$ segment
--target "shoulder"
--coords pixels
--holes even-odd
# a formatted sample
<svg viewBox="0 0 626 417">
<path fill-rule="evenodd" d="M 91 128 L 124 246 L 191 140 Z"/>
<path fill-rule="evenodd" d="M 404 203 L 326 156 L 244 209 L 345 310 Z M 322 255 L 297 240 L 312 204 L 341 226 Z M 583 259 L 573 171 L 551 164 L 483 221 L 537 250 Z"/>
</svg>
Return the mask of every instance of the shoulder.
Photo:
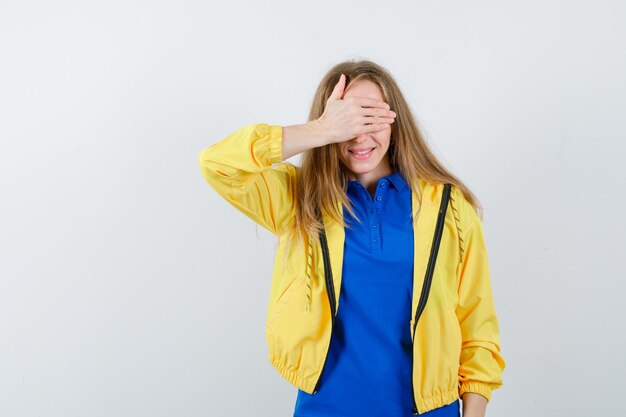
<svg viewBox="0 0 626 417">
<path fill-rule="evenodd" d="M 481 228 L 481 221 L 476 210 L 476 209 L 460 188 L 454 184 L 451 184 L 449 207 L 451 214 L 454 218 L 455 223 L 462 242 L 467 239 L 468 235 L 476 228 Z"/>
<path fill-rule="evenodd" d="M 478 214 L 475 208 L 467 197 L 465 196 L 460 188 L 453 184 L 451 187 L 450 200 L 454 210 L 458 213 L 459 221 L 465 224 L 470 224 L 474 222 L 479 219 Z"/>
<path fill-rule="evenodd" d="M 419 184 L 423 201 L 427 204 L 438 207 L 440 205 L 447 183 L 432 181 L 419 178 Z M 463 212 L 467 211 L 468 207 L 473 209 L 470 203 L 459 188 L 454 184 L 450 184 L 449 205 L 453 206 L 454 210 L 462 210 Z"/>
</svg>

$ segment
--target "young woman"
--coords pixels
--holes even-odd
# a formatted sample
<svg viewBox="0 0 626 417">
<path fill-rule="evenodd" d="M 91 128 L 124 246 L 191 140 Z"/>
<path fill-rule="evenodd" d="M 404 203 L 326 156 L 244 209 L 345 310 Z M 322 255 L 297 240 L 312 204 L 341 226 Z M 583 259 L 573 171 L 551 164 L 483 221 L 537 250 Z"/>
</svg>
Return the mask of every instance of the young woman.
<svg viewBox="0 0 626 417">
<path fill-rule="evenodd" d="M 205 149 L 198 155 L 202 174 L 211 187 L 237 209 L 279 237 L 271 285 L 266 328 L 269 360 L 282 377 L 298 388 L 294 417 L 344 416 L 349 417 L 460 416 L 459 399 L 463 399 L 463 417 L 484 416 L 492 390 L 501 387 L 505 362 L 500 354 L 499 327 L 492 296 L 487 255 L 477 200 L 468 188 L 436 159 L 423 137 L 395 80 L 384 68 L 370 61 L 346 62 L 334 66 L 319 84 L 307 123 L 287 126 L 260 123 L 247 125 Z M 300 167 L 284 161 L 302 152 Z"/>
</svg>

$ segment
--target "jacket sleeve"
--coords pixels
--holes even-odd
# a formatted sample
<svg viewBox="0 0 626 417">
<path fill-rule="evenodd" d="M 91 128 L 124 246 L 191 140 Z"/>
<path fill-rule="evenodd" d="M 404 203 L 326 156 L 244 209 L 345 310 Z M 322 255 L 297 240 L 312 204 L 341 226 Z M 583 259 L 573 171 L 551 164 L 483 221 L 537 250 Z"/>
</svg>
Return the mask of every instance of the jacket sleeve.
<svg viewBox="0 0 626 417">
<path fill-rule="evenodd" d="M 461 260 L 457 268 L 458 290 L 458 302 L 456 310 L 462 336 L 459 375 L 459 396 L 468 391 L 479 394 L 490 400 L 492 390 L 502 386 L 502 374 L 506 364 L 500 353 L 500 337 L 499 326 L 493 300 L 486 246 L 481 221 L 474 208 L 458 189 L 455 200 L 459 202 L 459 207 L 461 246 Z"/>
<path fill-rule="evenodd" d="M 252 220 L 275 234 L 280 234 L 294 215 L 294 186 L 296 167 L 289 163 L 283 163 L 275 167 L 272 166 L 282 162 L 282 126 L 260 123 L 247 125 L 225 137 L 220 141 L 202 150 L 197 158 L 203 176 L 210 186 L 229 203 Z"/>
</svg>

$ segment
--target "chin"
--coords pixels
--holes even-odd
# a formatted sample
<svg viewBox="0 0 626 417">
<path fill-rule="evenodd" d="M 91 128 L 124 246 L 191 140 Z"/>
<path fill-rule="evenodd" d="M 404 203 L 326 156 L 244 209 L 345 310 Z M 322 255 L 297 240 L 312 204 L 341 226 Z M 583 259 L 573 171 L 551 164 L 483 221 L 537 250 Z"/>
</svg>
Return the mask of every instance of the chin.
<svg viewBox="0 0 626 417">
<path fill-rule="evenodd" d="M 378 165 L 378 163 L 372 163 L 374 164 L 369 164 L 347 165 L 347 166 L 350 170 L 351 171 L 356 174 L 364 174 L 373 171 Z"/>
</svg>

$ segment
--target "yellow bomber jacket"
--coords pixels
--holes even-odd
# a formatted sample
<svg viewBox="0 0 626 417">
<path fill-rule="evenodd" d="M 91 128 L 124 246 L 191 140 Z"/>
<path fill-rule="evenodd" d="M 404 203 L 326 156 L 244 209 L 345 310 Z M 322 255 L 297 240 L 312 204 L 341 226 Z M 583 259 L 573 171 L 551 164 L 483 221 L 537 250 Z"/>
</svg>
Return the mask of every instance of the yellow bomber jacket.
<svg viewBox="0 0 626 417">
<path fill-rule="evenodd" d="M 282 126 L 259 123 L 247 125 L 201 151 L 198 158 L 202 175 L 211 187 L 231 205 L 278 237 L 266 319 L 266 337 L 269 361 L 284 379 L 309 394 L 315 393 L 326 360 L 332 329 L 330 301 L 334 301 L 337 312 L 341 285 L 344 238 L 344 229 L 324 211 L 323 215 L 333 280 L 334 297 L 329 297 L 330 291 L 325 283 L 323 255 L 319 239 L 311 240 L 305 247 L 285 249 L 286 229 L 295 216 L 295 179 L 298 167 L 282 159 Z M 458 188 L 452 185 L 439 248 L 426 305 L 414 326 L 414 317 L 406 317 L 413 339 L 413 379 L 414 414 L 420 414 L 451 403 L 465 392 L 477 393 L 490 400 L 492 390 L 501 387 L 505 362 L 501 354 L 499 327 L 493 300 L 486 247 L 480 218 Z M 424 282 L 444 185 L 419 179 L 422 196 L 422 206 L 414 228 L 414 270 L 412 312 L 416 311 Z M 413 194 L 413 216 L 418 213 L 418 200 Z"/>
</svg>

